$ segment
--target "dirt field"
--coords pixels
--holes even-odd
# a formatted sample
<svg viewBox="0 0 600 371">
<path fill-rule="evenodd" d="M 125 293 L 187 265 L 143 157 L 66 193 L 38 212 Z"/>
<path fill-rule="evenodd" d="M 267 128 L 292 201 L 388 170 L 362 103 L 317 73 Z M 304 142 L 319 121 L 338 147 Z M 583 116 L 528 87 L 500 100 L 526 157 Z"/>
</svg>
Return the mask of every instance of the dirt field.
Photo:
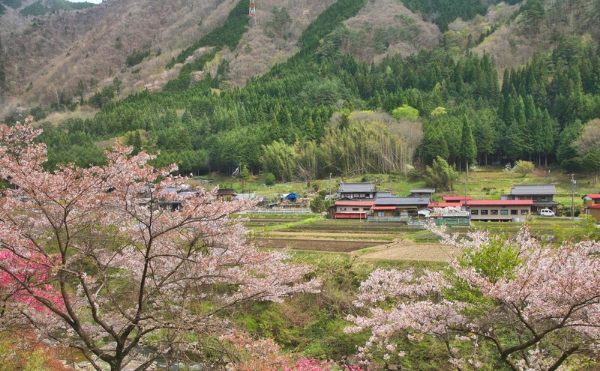
<svg viewBox="0 0 600 371">
<path fill-rule="evenodd" d="M 288 238 L 259 238 L 258 240 L 260 245 L 270 248 L 285 248 L 299 250 L 319 251 L 340 252 L 351 252 L 375 246 L 381 245 L 382 241 L 368 241 L 320 239 Z"/>
<path fill-rule="evenodd" d="M 272 248 L 285 248 L 297 250 L 320 251 L 352 253 L 353 251 L 361 259 L 388 260 L 399 260 L 422 261 L 445 262 L 450 258 L 453 251 L 451 248 L 437 243 L 419 243 L 409 240 L 405 240 L 388 243 L 381 241 L 367 241 L 323 239 L 293 238 L 259 238 L 258 241 L 262 246 Z"/>
<path fill-rule="evenodd" d="M 381 246 L 379 246 L 373 250 L 359 256 L 362 259 L 393 260 L 427 261 L 442 262 L 447 262 L 455 251 L 447 246 L 436 243 L 416 243 L 412 241 L 403 241 Z"/>
<path fill-rule="evenodd" d="M 297 250 L 334 252 L 341 253 L 352 253 L 361 259 L 382 260 L 397 260 L 443 262 L 448 261 L 452 254 L 453 250 L 434 241 L 435 236 L 422 230 L 403 227 L 395 223 L 370 223 L 347 221 L 343 222 L 327 220 L 321 220 L 306 224 L 300 223 L 293 226 L 268 231 L 263 235 L 259 232 L 257 240 L 260 245 L 269 248 L 277 248 Z M 287 221 L 272 218 L 269 222 L 282 223 Z"/>
</svg>

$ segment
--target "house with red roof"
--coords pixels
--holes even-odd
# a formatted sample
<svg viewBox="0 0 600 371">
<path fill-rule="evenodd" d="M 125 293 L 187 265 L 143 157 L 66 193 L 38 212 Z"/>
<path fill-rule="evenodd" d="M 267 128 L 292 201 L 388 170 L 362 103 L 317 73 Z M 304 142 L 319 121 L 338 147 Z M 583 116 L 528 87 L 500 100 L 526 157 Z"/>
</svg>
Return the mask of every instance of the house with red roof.
<svg viewBox="0 0 600 371">
<path fill-rule="evenodd" d="M 461 204 L 465 202 L 465 200 L 468 201 L 472 200 L 472 197 L 470 196 L 444 196 L 442 197 L 445 203 L 461 203 Z"/>
<path fill-rule="evenodd" d="M 336 219 L 366 219 L 374 203 L 374 200 L 353 200 L 343 199 L 335 201 L 335 206 L 331 209 L 333 209 L 333 214 L 332 216 Z"/>
<path fill-rule="evenodd" d="M 584 213 L 591 216 L 595 218 L 596 221 L 600 221 L 600 194 L 588 194 L 583 196 L 584 208 Z"/>
<path fill-rule="evenodd" d="M 379 192 L 376 196 L 372 209 L 372 214 L 368 219 L 391 221 L 400 221 L 407 222 L 413 219 L 419 219 L 419 211 L 424 210 L 429 204 L 431 199 L 429 195 L 421 196 L 415 196 L 401 197 L 394 195 L 389 192 Z"/>
</svg>

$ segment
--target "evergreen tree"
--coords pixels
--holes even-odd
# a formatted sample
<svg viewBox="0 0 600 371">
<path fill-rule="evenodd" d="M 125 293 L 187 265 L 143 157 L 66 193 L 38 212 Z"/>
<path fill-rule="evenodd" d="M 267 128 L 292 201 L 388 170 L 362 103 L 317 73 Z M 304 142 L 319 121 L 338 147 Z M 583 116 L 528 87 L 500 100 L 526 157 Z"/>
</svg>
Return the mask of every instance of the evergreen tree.
<svg viewBox="0 0 600 371">
<path fill-rule="evenodd" d="M 460 159 L 465 162 L 466 168 L 467 172 L 469 163 L 475 159 L 477 155 L 477 149 L 475 141 L 472 132 L 471 126 L 466 117 L 467 116 L 463 117 L 462 133 L 461 137 L 460 154 Z"/>
<path fill-rule="evenodd" d="M 574 143 L 580 135 L 583 129 L 583 125 L 578 119 L 576 121 L 567 125 L 561 133 L 556 152 L 557 160 L 563 168 L 572 171 L 580 168 L 581 160 L 578 156 L 577 148 L 574 145 Z"/>
</svg>

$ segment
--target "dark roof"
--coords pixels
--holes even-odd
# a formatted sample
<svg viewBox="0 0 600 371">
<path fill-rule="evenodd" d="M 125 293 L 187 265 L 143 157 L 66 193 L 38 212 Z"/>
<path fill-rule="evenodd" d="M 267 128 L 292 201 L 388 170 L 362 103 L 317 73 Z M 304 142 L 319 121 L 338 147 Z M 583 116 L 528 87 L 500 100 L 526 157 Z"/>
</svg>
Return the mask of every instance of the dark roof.
<svg viewBox="0 0 600 371">
<path fill-rule="evenodd" d="M 468 202 L 466 205 L 471 206 L 524 206 L 533 205 L 533 200 L 473 200 Z"/>
<path fill-rule="evenodd" d="M 169 194 L 177 194 L 178 190 L 177 188 L 173 187 L 166 187 L 160 191 L 160 194 L 164 195 Z"/>
<path fill-rule="evenodd" d="M 514 185 L 511 191 L 511 195 L 556 195 L 556 189 L 554 184 L 545 184 L 543 185 Z"/>
<path fill-rule="evenodd" d="M 341 183 L 339 188 L 339 192 L 342 193 L 347 193 L 351 192 L 354 193 L 354 192 L 358 193 L 362 192 L 366 193 L 375 192 L 375 188 L 372 182 L 366 182 L 364 183 Z"/>
<path fill-rule="evenodd" d="M 546 201 L 534 200 L 533 203 L 534 206 L 557 206 L 561 203 L 554 201 Z"/>
<path fill-rule="evenodd" d="M 237 192 L 233 189 L 223 188 L 221 188 L 217 190 L 217 195 L 237 195 Z"/>
<path fill-rule="evenodd" d="M 386 197 L 382 198 L 377 198 L 375 201 L 375 205 L 380 206 L 388 205 L 407 206 L 413 206 L 411 205 L 420 206 L 427 206 L 430 202 L 430 198 L 418 197 Z"/>
<path fill-rule="evenodd" d="M 435 188 L 421 188 L 419 189 L 410 189 L 410 193 L 413 194 L 417 193 L 426 194 L 434 194 L 435 192 Z"/>
<path fill-rule="evenodd" d="M 381 198 L 398 197 L 398 196 L 392 194 L 391 192 L 387 191 L 383 191 L 381 192 L 377 192 L 375 198 L 377 199 Z"/>
</svg>

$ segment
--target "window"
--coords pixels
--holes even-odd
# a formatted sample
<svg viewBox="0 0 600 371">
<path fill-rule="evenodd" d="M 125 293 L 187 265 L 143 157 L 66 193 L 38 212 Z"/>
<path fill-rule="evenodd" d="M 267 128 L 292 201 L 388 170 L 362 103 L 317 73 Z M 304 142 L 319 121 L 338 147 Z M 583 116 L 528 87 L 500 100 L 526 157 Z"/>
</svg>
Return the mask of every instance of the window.
<svg viewBox="0 0 600 371">
<path fill-rule="evenodd" d="M 478 215 L 479 211 L 477 210 L 471 210 L 471 215 Z"/>
<path fill-rule="evenodd" d="M 518 215 L 518 210 L 511 210 L 511 215 Z"/>
<path fill-rule="evenodd" d="M 529 210 L 525 209 L 522 209 L 521 211 L 521 215 L 527 215 L 529 214 Z"/>
<path fill-rule="evenodd" d="M 346 208 L 344 207 L 342 207 L 338 210 L 342 211 L 346 211 Z"/>
<path fill-rule="evenodd" d="M 363 208 L 363 211 L 368 211 L 371 209 L 369 208 Z"/>
<path fill-rule="evenodd" d="M 383 211 L 378 211 L 378 216 L 381 217 L 385 216 L 385 212 Z"/>
<path fill-rule="evenodd" d="M 481 215 L 488 215 L 488 210 L 481 210 Z"/>
<path fill-rule="evenodd" d="M 500 210 L 500 214 L 503 215 L 508 215 L 508 210 Z"/>
<path fill-rule="evenodd" d="M 353 211 L 359 211 L 359 208 L 352 208 Z"/>
<path fill-rule="evenodd" d="M 492 216 L 493 215 L 498 215 L 498 210 L 490 210 Z"/>
</svg>

